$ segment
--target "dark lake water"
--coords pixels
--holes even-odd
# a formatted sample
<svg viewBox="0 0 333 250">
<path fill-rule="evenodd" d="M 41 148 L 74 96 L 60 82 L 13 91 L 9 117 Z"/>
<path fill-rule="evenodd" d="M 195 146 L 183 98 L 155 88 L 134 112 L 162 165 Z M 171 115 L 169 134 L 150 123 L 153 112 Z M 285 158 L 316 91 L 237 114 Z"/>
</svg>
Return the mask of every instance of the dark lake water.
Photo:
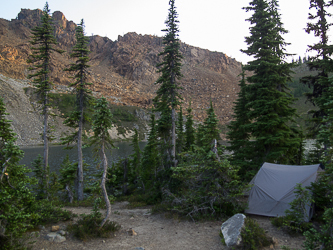
<svg viewBox="0 0 333 250">
<path fill-rule="evenodd" d="M 65 150 L 63 146 L 50 146 L 49 151 L 49 160 L 50 170 L 58 173 L 60 166 L 67 154 L 69 154 L 70 161 L 77 161 L 77 146 L 73 147 L 73 149 L 69 150 Z M 108 164 L 110 168 L 113 162 L 126 157 L 133 153 L 133 149 L 130 142 L 118 142 L 113 144 L 118 148 L 116 149 L 112 149 L 111 152 L 107 152 Z M 24 156 L 20 163 L 25 165 L 30 168 L 31 166 L 31 162 L 35 160 L 39 154 L 43 157 L 43 146 L 31 146 L 29 147 L 20 147 L 24 152 Z M 83 158 L 86 163 L 89 164 L 89 169 L 95 169 L 99 162 L 95 158 L 91 148 L 83 148 Z M 142 151 L 147 142 L 141 142 L 139 144 Z"/>
</svg>

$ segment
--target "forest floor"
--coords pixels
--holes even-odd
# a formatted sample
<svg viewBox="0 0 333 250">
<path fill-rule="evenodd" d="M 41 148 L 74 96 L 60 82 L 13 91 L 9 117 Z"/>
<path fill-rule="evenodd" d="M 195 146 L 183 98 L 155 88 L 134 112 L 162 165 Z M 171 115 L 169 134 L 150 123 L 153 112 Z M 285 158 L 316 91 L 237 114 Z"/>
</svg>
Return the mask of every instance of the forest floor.
<svg viewBox="0 0 333 250">
<path fill-rule="evenodd" d="M 79 250 L 87 249 L 106 250 L 110 249 L 125 250 L 170 250 L 168 249 L 176 250 L 199 249 L 205 250 L 228 249 L 221 242 L 219 234 L 222 221 L 191 222 L 168 217 L 162 214 L 151 214 L 150 208 L 138 208 L 132 209 L 128 208 L 128 202 L 116 202 L 112 207 L 112 215 L 110 219 L 120 224 L 121 228 L 112 238 L 98 239 L 84 242 L 76 239 L 71 236 L 66 236 L 67 240 L 61 243 L 50 242 L 46 239 L 46 235 L 51 231 L 51 225 L 45 227 L 45 229 L 40 231 L 40 236 L 36 238 L 32 248 L 34 250 Z M 276 245 L 267 247 L 266 249 L 286 249 L 282 246 L 288 247 L 291 250 L 300 249 L 304 240 L 304 236 L 293 237 L 272 225 L 268 217 L 256 216 L 250 216 L 255 219 L 268 235 L 275 238 Z M 91 208 L 87 207 L 67 207 L 66 209 L 71 211 L 76 214 L 87 214 L 91 212 Z M 64 231 L 69 222 L 57 223 Z M 135 231 L 134 236 L 131 232 Z"/>
</svg>

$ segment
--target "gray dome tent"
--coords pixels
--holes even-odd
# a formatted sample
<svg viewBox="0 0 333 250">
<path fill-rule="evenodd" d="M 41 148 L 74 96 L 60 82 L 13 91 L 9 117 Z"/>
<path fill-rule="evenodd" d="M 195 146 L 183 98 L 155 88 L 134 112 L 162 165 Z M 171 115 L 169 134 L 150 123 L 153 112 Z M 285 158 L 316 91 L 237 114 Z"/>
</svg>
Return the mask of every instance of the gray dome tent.
<svg viewBox="0 0 333 250">
<path fill-rule="evenodd" d="M 318 171 L 322 171 L 319 164 L 313 165 L 293 166 L 295 165 L 282 165 L 278 164 L 264 163 L 256 175 L 249 184 L 253 185 L 249 193 L 248 208 L 245 212 L 251 214 L 261 215 L 275 217 L 285 215 L 285 210 L 290 208 L 289 203 L 295 199 L 294 191 L 297 183 L 301 183 L 303 187 L 310 186 L 310 184 L 316 180 Z M 307 213 L 305 216 L 306 220 L 310 219 L 312 216 L 311 206 L 306 206 Z"/>
</svg>

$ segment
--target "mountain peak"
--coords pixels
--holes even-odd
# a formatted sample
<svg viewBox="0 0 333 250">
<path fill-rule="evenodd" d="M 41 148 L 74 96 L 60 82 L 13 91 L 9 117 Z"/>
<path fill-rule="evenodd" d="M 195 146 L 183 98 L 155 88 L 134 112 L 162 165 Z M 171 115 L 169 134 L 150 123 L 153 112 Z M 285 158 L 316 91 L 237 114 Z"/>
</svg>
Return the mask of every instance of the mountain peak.
<svg viewBox="0 0 333 250">
<path fill-rule="evenodd" d="M 163 51 L 163 38 L 150 35 L 143 35 L 131 32 L 118 37 L 117 41 L 113 41 L 106 37 L 96 36 L 91 36 L 89 40 L 90 56 L 90 75 L 89 82 L 93 83 L 91 88 L 97 95 L 102 94 L 112 103 L 119 105 L 130 105 L 145 108 L 150 107 L 158 87 L 154 84 L 159 76 L 156 66 L 162 59 L 158 54 Z M 182 72 L 184 76 L 180 81 L 182 88 L 181 93 L 183 97 L 183 108 L 187 108 L 191 99 L 195 119 L 202 121 L 206 115 L 206 110 L 211 99 L 214 104 L 217 116 L 222 124 L 231 120 L 233 103 L 237 97 L 239 76 L 242 64 L 220 52 L 213 52 L 186 44 L 181 42 L 180 51 L 183 55 L 182 66 Z M 31 38 L 31 29 L 39 23 L 42 11 L 38 10 L 21 9 L 17 19 L 9 21 L 0 18 L 0 69 L 3 74 L 12 78 L 26 78 L 28 66 L 26 60 L 31 51 L 31 46 L 29 42 Z M 51 74 L 53 82 L 57 85 L 66 85 L 70 82 L 69 73 L 63 71 L 69 64 L 73 62 L 69 55 L 75 43 L 75 29 L 77 25 L 72 21 L 68 21 L 63 13 L 56 10 L 52 15 L 55 27 L 55 34 L 60 48 L 66 51 L 63 55 L 52 55 L 52 70 Z"/>
</svg>

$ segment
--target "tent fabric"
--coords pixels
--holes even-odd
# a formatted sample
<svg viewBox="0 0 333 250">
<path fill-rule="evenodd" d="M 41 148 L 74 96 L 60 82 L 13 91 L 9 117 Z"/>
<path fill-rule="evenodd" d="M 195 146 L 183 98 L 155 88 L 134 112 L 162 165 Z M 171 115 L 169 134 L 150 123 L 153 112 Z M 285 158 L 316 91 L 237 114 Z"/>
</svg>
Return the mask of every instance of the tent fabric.
<svg viewBox="0 0 333 250">
<path fill-rule="evenodd" d="M 306 187 L 316 180 L 317 174 L 321 169 L 319 164 L 313 165 L 294 166 L 292 165 L 284 165 L 268 163 L 264 163 L 256 175 L 249 184 L 254 184 L 249 193 L 248 208 L 245 212 L 249 214 L 252 214 L 276 217 L 285 215 L 285 210 L 290 209 L 289 203 L 295 199 L 295 188 L 298 182 L 304 187 Z M 311 208 L 307 205 L 306 209 L 305 220 L 308 220 L 311 216 L 310 212 Z"/>
</svg>

